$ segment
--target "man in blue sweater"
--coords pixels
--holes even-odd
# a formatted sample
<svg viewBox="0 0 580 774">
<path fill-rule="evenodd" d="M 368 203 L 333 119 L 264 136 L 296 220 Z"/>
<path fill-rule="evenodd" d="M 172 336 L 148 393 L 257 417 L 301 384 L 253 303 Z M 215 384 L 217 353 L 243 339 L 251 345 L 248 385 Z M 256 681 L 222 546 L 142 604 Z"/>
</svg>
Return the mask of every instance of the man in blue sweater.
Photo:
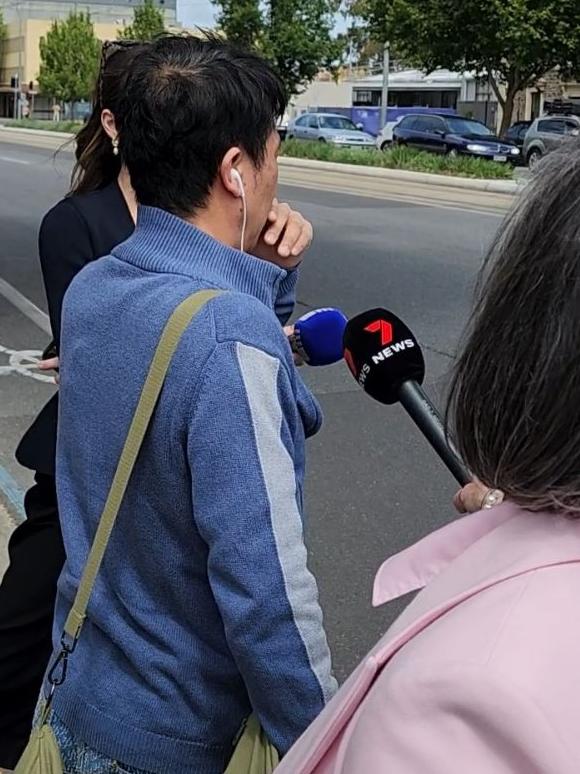
<svg viewBox="0 0 580 774">
<path fill-rule="evenodd" d="M 64 682 L 55 693 L 51 720 L 69 772 L 123 771 L 177 774 L 223 774 L 244 719 L 254 710 L 268 736 L 283 755 L 336 691 L 314 578 L 308 570 L 302 520 L 305 438 L 320 429 L 321 411 L 297 373 L 276 309 L 288 310 L 297 272 L 289 271 L 301 258 L 283 245 L 264 245 L 262 238 L 276 191 L 278 138 L 274 125 L 286 106 L 283 89 L 269 66 L 255 55 L 238 51 L 220 40 L 162 38 L 136 57 L 123 114 L 115 116 L 114 137 L 141 205 L 135 233 L 110 255 L 88 266 L 73 282 L 64 303 L 61 348 L 61 391 L 57 483 L 67 561 L 59 586 L 54 634 L 56 648 L 79 581 L 138 397 L 163 326 L 177 305 L 195 291 L 214 287 L 227 291 L 209 303 L 190 325 L 176 352 L 120 512 L 88 610 L 87 619 Z"/>
</svg>

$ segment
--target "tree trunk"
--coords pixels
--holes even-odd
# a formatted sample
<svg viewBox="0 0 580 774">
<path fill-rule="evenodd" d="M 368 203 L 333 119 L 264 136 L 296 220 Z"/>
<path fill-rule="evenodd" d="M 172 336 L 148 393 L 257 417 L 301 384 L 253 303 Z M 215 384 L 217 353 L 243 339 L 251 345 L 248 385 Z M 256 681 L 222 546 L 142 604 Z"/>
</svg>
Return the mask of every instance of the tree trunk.
<svg viewBox="0 0 580 774">
<path fill-rule="evenodd" d="M 489 81 L 495 94 L 499 104 L 502 109 L 502 120 L 499 132 L 499 136 L 503 136 L 511 125 L 516 95 L 521 87 L 522 80 L 521 75 L 518 71 L 511 73 L 507 80 L 507 85 L 505 97 L 502 94 L 498 83 L 495 77 L 489 69 L 488 72 Z"/>
<path fill-rule="evenodd" d="M 518 89 L 517 83 L 509 82 L 507 88 L 505 100 L 503 107 L 503 112 L 499 135 L 503 137 L 511 125 L 515 99 Z"/>
</svg>

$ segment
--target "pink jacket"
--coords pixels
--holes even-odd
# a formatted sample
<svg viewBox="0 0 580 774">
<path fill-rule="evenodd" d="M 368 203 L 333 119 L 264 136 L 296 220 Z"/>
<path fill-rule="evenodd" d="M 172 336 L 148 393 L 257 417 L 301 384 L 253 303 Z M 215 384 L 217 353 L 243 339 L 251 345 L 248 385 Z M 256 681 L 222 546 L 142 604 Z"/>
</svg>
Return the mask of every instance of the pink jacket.
<svg viewBox="0 0 580 774">
<path fill-rule="evenodd" d="M 388 560 L 380 569 L 375 584 L 373 604 L 378 605 L 421 586 L 426 585 L 280 764 L 276 774 L 580 774 L 580 520 L 526 512 L 510 503 L 456 521 Z"/>
</svg>

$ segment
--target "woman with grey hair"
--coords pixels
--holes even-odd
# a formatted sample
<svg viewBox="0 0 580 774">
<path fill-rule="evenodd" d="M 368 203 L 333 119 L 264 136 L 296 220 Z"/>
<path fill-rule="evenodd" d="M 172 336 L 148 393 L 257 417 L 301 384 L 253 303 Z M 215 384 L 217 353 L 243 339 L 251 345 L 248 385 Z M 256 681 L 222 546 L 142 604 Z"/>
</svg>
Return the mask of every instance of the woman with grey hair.
<svg viewBox="0 0 580 774">
<path fill-rule="evenodd" d="M 387 561 L 379 571 L 373 590 L 376 606 L 415 589 L 424 588 L 282 762 L 278 774 L 356 774 L 360 772 L 410 774 L 576 774 L 580 769 L 580 673 L 577 661 L 580 650 L 580 354 L 580 145 L 569 146 L 548 158 L 497 236 L 487 261 L 466 340 L 453 377 L 449 414 L 463 458 L 480 483 L 463 490 L 459 505 L 471 510 L 489 490 L 504 503 L 464 516 Z"/>
</svg>

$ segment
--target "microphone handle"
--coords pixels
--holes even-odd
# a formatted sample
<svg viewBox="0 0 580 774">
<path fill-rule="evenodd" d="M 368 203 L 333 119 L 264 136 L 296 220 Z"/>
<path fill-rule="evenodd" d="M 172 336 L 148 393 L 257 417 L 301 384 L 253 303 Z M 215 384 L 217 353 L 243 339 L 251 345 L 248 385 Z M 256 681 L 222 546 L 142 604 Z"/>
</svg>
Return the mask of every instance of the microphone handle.
<svg viewBox="0 0 580 774">
<path fill-rule="evenodd" d="M 443 423 L 439 414 L 420 385 L 414 381 L 405 381 L 400 385 L 398 393 L 400 402 L 451 473 L 462 487 L 471 481 L 472 477 L 457 452 L 449 442 L 446 436 Z"/>
</svg>

